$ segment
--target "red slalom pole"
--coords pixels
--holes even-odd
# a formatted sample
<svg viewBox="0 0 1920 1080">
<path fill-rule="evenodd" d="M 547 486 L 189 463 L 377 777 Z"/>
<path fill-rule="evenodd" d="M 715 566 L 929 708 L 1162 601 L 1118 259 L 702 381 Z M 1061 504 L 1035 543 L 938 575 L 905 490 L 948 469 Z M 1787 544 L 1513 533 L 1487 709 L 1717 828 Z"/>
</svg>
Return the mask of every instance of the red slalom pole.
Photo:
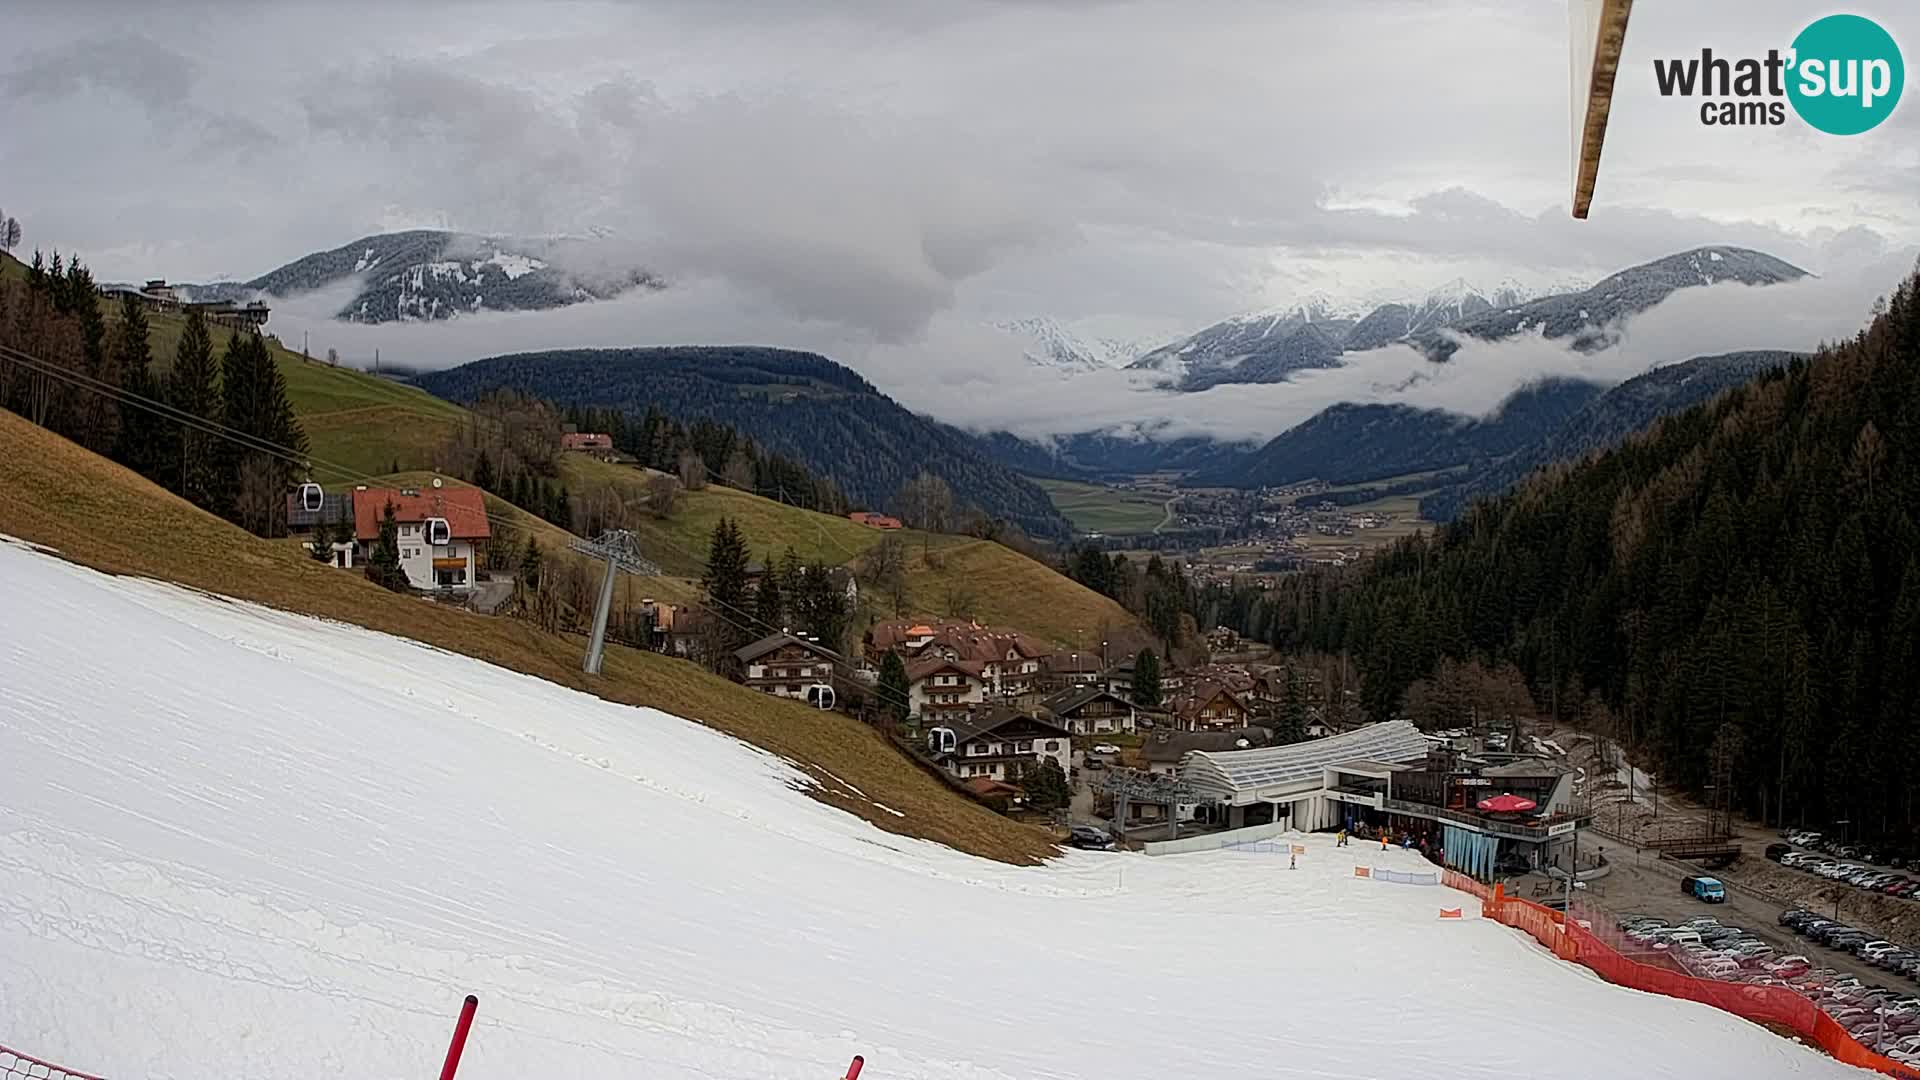
<svg viewBox="0 0 1920 1080">
<path fill-rule="evenodd" d="M 864 1064 L 864 1056 L 856 1055 L 852 1060 L 848 1070 L 843 1080 L 857 1080 L 860 1074 Z"/>
<path fill-rule="evenodd" d="M 453 1080 L 460 1059 L 477 1009 L 477 997 L 469 994 L 465 999 L 440 1076 L 440 1080 Z"/>
</svg>

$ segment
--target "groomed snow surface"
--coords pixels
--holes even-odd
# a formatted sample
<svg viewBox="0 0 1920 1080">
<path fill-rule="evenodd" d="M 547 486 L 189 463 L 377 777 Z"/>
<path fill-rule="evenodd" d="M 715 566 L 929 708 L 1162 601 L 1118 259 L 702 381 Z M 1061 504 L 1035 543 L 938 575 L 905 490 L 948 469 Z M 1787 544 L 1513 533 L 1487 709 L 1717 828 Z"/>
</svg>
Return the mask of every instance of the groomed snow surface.
<svg viewBox="0 0 1920 1080">
<path fill-rule="evenodd" d="M 765 753 L 661 712 L 624 707 L 406 641 L 145 582 L 107 577 L 12 543 L 0 543 L 0 1043 L 114 1079 L 434 1076 L 463 994 L 482 1000 L 461 1077 L 830 1079 L 863 1052 L 869 1078 L 1207 1078 L 1818 1077 L 1863 1075 L 1719 1011 L 1612 987 L 1477 914 L 1473 899 L 1444 889 L 1354 879 L 1355 862 L 1416 869 L 1418 858 L 1310 837 L 1298 871 L 1277 855 L 1216 853 L 1173 857 L 1074 852 L 1041 869 L 1010 868 L 881 832 L 798 792 L 804 774 Z M 1439 907 L 1465 906 L 1467 921 L 1439 922 Z"/>
</svg>

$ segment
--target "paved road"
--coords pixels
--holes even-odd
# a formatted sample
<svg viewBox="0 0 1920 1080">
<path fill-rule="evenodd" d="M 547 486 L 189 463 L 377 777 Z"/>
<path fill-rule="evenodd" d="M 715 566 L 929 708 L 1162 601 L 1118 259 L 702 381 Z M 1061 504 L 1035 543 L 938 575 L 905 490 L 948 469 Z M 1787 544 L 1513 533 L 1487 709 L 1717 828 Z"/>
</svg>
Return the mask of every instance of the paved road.
<svg viewBox="0 0 1920 1080">
<path fill-rule="evenodd" d="M 1829 967 L 1858 977 L 1864 982 L 1907 991 L 1916 990 L 1913 982 L 1867 963 L 1851 954 L 1824 948 L 1778 925 L 1778 917 L 1786 908 L 1737 888 L 1729 888 L 1725 904 L 1707 904 L 1681 895 L 1678 882 L 1690 871 L 1677 863 L 1659 858 L 1656 853 L 1607 839 L 1603 844 L 1614 869 L 1590 887 L 1594 899 L 1620 916 L 1630 913 L 1645 914 L 1674 922 L 1703 915 L 1746 928 L 1772 945 L 1782 955 L 1796 953 L 1807 956 L 1815 965 Z"/>
</svg>

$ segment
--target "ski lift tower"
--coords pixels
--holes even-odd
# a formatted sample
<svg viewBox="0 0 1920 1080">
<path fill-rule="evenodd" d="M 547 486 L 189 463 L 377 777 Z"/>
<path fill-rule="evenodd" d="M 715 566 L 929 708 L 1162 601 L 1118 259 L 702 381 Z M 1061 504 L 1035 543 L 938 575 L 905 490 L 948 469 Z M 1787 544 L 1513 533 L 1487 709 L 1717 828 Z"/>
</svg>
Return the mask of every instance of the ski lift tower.
<svg viewBox="0 0 1920 1080">
<path fill-rule="evenodd" d="M 607 626 L 616 577 L 621 572 L 642 576 L 661 576 L 662 570 L 641 554 L 636 536 L 630 530 L 608 530 L 589 540 L 576 539 L 570 542 L 571 549 L 594 558 L 605 560 L 605 567 L 594 614 L 594 619 L 583 667 L 585 673 L 598 675 L 601 670 Z"/>
<path fill-rule="evenodd" d="M 1178 806 L 1182 803 L 1195 803 L 1201 801 L 1195 791 L 1179 776 L 1158 775 L 1125 769 L 1108 771 L 1102 782 L 1103 789 L 1115 799 L 1114 818 L 1124 838 L 1127 802 L 1142 802 L 1166 806 L 1171 839 L 1178 839 Z"/>
</svg>

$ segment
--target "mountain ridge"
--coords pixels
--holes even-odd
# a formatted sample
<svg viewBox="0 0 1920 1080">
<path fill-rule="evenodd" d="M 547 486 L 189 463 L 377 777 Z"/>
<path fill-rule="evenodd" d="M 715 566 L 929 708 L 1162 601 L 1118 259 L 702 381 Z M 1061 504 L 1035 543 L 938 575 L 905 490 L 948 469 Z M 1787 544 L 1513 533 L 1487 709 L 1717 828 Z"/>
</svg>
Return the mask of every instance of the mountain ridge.
<svg viewBox="0 0 1920 1080">
<path fill-rule="evenodd" d="M 441 321 L 483 311 L 544 310 L 587 301 L 610 299 L 636 288 L 661 289 L 666 283 L 645 270 L 606 263 L 596 240 L 571 237 L 515 238 L 438 230 L 412 230 L 368 235 L 334 249 L 309 254 L 247 281 L 177 286 L 196 300 L 235 300 L 259 295 L 285 297 L 327 288 L 360 276 L 361 286 L 333 317 L 350 322 Z"/>
<path fill-rule="evenodd" d="M 1433 361 L 1446 361 L 1459 347 L 1458 336 L 1495 340 L 1536 329 L 1550 339 L 1572 338 L 1574 347 L 1587 352 L 1613 344 L 1616 321 L 1655 306 L 1680 289 L 1733 282 L 1751 285 L 1778 284 L 1807 276 L 1807 271 L 1763 252 L 1729 245 L 1704 245 L 1625 268 L 1581 289 L 1534 294 L 1510 279 L 1487 291 L 1458 278 L 1429 290 L 1419 298 L 1390 301 L 1360 313 L 1316 293 L 1286 307 L 1231 317 L 1145 354 L 1128 369 L 1158 374 L 1161 387 L 1193 392 L 1225 384 L 1285 382 L 1297 371 L 1341 366 L 1343 354 L 1405 343 L 1418 349 Z"/>
<path fill-rule="evenodd" d="M 816 353 L 759 346 L 673 346 L 648 348 L 547 350 L 492 357 L 417 377 L 416 384 L 439 397 L 468 403 L 497 388 L 520 390 L 562 404 L 641 411 L 656 405 L 683 421 L 704 418 L 730 425 L 768 450 L 799 462 L 816 474 L 833 479 L 851 499 L 871 507 L 891 507 L 902 486 L 924 468 L 945 480 L 958 500 L 1013 523 L 1035 536 L 1054 539 L 1072 536 L 1071 526 L 1039 487 L 991 457 L 976 436 L 906 409 L 852 370 Z"/>
</svg>

